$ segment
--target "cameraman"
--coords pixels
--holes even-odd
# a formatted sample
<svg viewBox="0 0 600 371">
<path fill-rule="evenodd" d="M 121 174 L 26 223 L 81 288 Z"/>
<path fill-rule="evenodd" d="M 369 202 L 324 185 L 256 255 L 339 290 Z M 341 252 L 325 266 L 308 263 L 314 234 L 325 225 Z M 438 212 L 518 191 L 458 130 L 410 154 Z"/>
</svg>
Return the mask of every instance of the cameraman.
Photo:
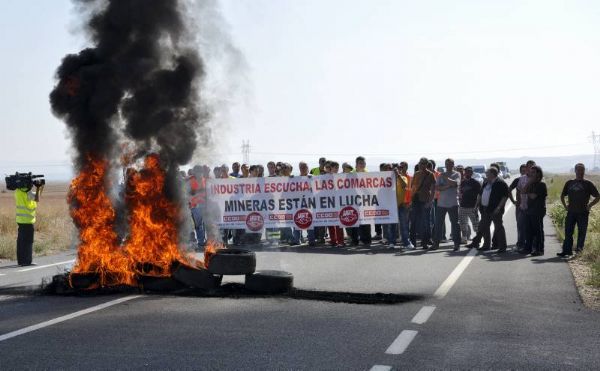
<svg viewBox="0 0 600 371">
<path fill-rule="evenodd" d="M 34 224 L 36 220 L 36 214 L 37 202 L 39 202 L 39 197 L 43 188 L 43 183 L 34 181 L 32 185 L 36 187 L 35 195 L 31 192 L 32 186 L 25 188 L 19 188 L 15 190 L 16 212 L 16 221 L 18 225 L 17 250 L 17 257 L 18 265 L 25 266 L 32 264 L 32 248 L 34 237 Z"/>
</svg>

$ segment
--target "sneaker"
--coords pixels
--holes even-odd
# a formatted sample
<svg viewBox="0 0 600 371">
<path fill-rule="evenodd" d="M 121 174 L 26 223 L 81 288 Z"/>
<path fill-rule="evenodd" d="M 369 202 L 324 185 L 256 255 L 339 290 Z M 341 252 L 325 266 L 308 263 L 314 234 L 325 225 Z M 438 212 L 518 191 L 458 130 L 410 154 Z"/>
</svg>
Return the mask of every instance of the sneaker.
<svg viewBox="0 0 600 371">
<path fill-rule="evenodd" d="M 394 249 L 395 248 L 395 244 L 391 243 L 389 244 L 388 245 L 389 250 L 390 249 Z"/>
<path fill-rule="evenodd" d="M 454 253 L 455 252 L 459 251 L 460 246 L 459 245 L 455 245 L 453 249 Z"/>
<path fill-rule="evenodd" d="M 406 248 L 410 250 L 412 250 L 416 249 L 416 248 L 413 243 L 409 242 L 408 244 L 404 246 Z"/>
<path fill-rule="evenodd" d="M 462 238 L 464 239 L 461 239 L 461 244 L 465 245 L 468 244 L 468 240 L 466 238 Z"/>
<path fill-rule="evenodd" d="M 382 235 L 376 234 L 376 235 L 372 237 L 372 240 L 379 241 L 377 240 L 382 240 Z"/>
</svg>

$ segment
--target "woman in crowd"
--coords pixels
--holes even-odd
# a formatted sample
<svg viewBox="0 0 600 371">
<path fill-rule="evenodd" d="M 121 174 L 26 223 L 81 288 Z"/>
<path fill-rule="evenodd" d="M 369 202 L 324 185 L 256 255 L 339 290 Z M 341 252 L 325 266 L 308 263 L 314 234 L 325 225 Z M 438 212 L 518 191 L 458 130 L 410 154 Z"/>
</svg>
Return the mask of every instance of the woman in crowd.
<svg viewBox="0 0 600 371">
<path fill-rule="evenodd" d="M 543 181 L 543 172 L 540 166 L 535 165 L 530 168 L 529 173 L 529 181 L 525 188 L 527 198 L 526 221 L 526 243 L 525 250 L 535 256 L 544 255 L 543 219 L 546 213 L 546 205 L 547 189 L 546 185 Z"/>
</svg>

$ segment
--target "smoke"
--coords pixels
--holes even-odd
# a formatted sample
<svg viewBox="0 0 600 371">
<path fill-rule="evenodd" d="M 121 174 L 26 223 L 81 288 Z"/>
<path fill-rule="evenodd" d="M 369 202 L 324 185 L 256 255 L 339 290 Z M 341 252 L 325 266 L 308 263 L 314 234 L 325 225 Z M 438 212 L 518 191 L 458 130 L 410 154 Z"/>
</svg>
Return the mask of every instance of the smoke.
<svg viewBox="0 0 600 371">
<path fill-rule="evenodd" d="M 185 5 L 176 0 L 74 0 L 79 16 L 85 19 L 85 31 L 93 46 L 65 57 L 57 71 L 58 82 L 49 97 L 54 114 L 65 122 L 69 130 L 75 150 L 75 166 L 78 171 L 93 157 L 116 162 L 121 153 L 123 138 L 132 145 L 133 160 L 151 153 L 158 154 L 171 182 L 167 188 L 170 195 L 175 198 L 177 167 L 189 163 L 198 144 L 199 133 L 207 133 L 208 111 L 200 105 L 200 89 L 205 74 L 203 61 L 188 32 Z"/>
</svg>

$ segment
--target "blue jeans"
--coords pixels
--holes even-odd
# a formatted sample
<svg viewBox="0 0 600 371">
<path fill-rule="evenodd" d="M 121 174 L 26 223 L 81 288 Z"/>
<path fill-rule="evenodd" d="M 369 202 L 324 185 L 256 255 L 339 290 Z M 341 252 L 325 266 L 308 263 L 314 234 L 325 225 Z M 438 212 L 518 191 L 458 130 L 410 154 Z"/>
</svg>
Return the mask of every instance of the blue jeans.
<svg viewBox="0 0 600 371">
<path fill-rule="evenodd" d="M 192 218 L 194 223 L 194 227 L 198 246 L 201 247 L 205 245 L 206 241 L 206 237 L 205 228 L 203 222 L 201 207 L 199 205 L 191 209 Z"/>
<path fill-rule="evenodd" d="M 409 236 L 409 224 L 408 215 L 409 211 L 407 205 L 398 206 L 398 219 L 399 219 L 398 223 L 400 235 L 402 242 L 403 246 L 407 247 L 410 243 Z"/>
<path fill-rule="evenodd" d="M 394 223 L 390 224 L 384 224 L 382 225 L 383 229 L 383 233 L 386 239 L 388 244 L 395 244 L 397 240 L 398 234 L 398 225 L 397 223 Z"/>
<path fill-rule="evenodd" d="M 294 228 L 292 242 L 295 243 L 299 244 L 301 239 L 302 231 L 302 230 Z M 315 243 L 315 230 L 313 229 L 308 229 L 307 232 L 308 237 L 308 241 L 311 245 Z"/>
<path fill-rule="evenodd" d="M 584 248 L 589 217 L 589 213 L 586 212 L 582 213 L 575 213 L 568 210 L 565 220 L 565 235 L 563 245 L 563 253 L 572 253 L 573 241 L 573 236 L 575 225 L 577 225 L 578 232 L 577 243 L 577 248 L 578 252 Z"/>
</svg>

